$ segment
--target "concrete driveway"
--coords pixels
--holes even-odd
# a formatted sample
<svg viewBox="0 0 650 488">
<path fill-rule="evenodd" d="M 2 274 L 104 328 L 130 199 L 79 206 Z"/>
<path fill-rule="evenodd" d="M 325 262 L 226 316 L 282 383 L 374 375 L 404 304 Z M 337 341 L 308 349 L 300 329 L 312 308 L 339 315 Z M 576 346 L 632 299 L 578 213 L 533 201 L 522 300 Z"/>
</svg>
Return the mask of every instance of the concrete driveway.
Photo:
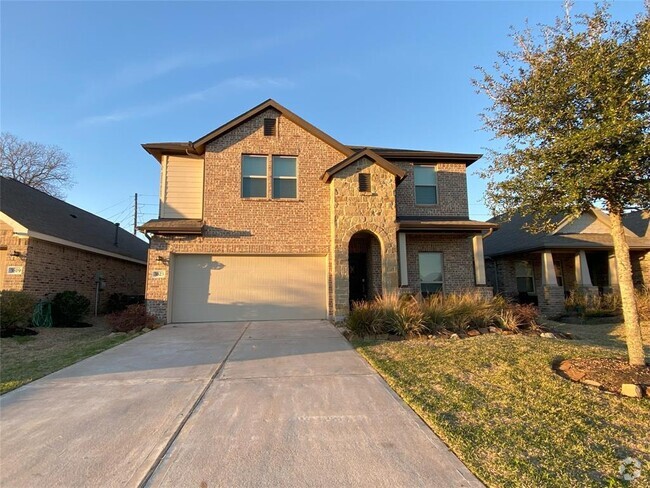
<svg viewBox="0 0 650 488">
<path fill-rule="evenodd" d="M 177 325 L 163 327 L 0 397 L 0 487 L 107 487 L 164 486 L 168 487 L 351 486 L 432 487 L 483 486 L 410 409 L 406 406 L 351 347 L 332 325 L 324 321 L 295 321 Z"/>
</svg>

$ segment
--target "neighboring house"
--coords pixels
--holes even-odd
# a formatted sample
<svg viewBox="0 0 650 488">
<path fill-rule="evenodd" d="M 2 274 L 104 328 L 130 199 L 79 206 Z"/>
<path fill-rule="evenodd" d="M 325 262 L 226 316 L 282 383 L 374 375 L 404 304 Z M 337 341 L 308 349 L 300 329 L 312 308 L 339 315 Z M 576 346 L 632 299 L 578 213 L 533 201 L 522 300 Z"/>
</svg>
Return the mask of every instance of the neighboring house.
<svg viewBox="0 0 650 488">
<path fill-rule="evenodd" d="M 0 290 L 11 290 L 28 292 L 38 298 L 68 290 L 74 290 L 90 299 L 94 306 L 98 282 L 101 290 L 100 295 L 100 307 L 111 293 L 143 295 L 146 273 L 147 243 L 106 220 L 12 179 L 0 177 Z"/>
<path fill-rule="evenodd" d="M 499 231 L 484 240 L 488 284 L 493 286 L 495 292 L 527 301 L 538 303 L 543 313 L 552 317 L 564 311 L 564 298 L 571 290 L 579 289 L 588 294 L 609 291 L 617 287 L 617 275 L 608 214 L 594 208 L 578 217 L 555 217 L 554 222 L 555 230 L 550 233 L 531 234 L 524 228 L 533 218 L 517 216 L 506 222 L 496 218 L 490 221 L 499 224 Z M 633 276 L 636 286 L 650 285 L 650 213 L 638 211 L 624 215 L 624 222 L 633 270 Z"/>
<path fill-rule="evenodd" d="M 481 232 L 497 225 L 469 220 L 465 169 L 481 155 L 346 146 L 270 99 L 193 142 L 143 144 L 144 148 L 161 163 L 160 216 L 140 227 L 151 235 L 146 297 L 149 310 L 165 322 L 182 322 L 341 318 L 349 311 L 350 303 L 395 290 L 433 292 L 448 292 L 479 288 L 486 291 Z"/>
</svg>

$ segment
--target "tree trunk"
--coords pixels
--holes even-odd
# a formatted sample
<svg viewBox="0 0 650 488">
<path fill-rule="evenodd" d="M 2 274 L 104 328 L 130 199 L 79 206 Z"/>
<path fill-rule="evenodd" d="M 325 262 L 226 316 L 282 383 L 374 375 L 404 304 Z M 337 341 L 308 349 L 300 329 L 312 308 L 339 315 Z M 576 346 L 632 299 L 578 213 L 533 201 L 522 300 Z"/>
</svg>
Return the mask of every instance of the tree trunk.
<svg viewBox="0 0 650 488">
<path fill-rule="evenodd" d="M 645 366 L 645 359 L 640 324 L 633 281 L 629 250 L 622 221 L 622 211 L 610 208 L 611 233 L 613 240 L 622 304 L 623 315 L 625 323 L 627 348 L 628 350 L 629 364 L 633 366 Z"/>
</svg>

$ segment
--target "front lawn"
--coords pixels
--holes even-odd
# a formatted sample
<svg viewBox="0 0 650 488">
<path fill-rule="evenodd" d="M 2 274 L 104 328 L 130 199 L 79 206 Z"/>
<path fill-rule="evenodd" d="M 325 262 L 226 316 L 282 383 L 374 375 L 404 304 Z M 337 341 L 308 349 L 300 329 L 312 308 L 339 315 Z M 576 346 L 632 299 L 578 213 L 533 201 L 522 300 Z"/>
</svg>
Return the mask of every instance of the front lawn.
<svg viewBox="0 0 650 488">
<path fill-rule="evenodd" d="M 643 462 L 641 477 L 628 485 L 636 487 L 650 487 L 650 399 L 623 398 L 563 379 L 553 372 L 551 365 L 560 358 L 624 357 L 623 327 L 619 325 L 553 325 L 557 329 L 572 333 L 582 339 L 574 341 L 551 339 L 530 335 L 503 335 L 491 334 L 460 340 L 439 339 L 395 342 L 355 341 L 354 346 L 450 447 L 469 468 L 489 486 L 511 487 L 627 486 L 618 476 L 620 461 L 630 456 Z M 646 343 L 650 345 L 650 326 L 643 330 Z"/>
<path fill-rule="evenodd" d="M 119 334 L 111 336 L 111 332 L 103 319 L 92 320 L 94 326 L 86 328 L 35 328 L 40 334 L 33 336 L 25 336 L 0 339 L 0 395 L 53 372 L 133 338 L 137 334 Z"/>
</svg>

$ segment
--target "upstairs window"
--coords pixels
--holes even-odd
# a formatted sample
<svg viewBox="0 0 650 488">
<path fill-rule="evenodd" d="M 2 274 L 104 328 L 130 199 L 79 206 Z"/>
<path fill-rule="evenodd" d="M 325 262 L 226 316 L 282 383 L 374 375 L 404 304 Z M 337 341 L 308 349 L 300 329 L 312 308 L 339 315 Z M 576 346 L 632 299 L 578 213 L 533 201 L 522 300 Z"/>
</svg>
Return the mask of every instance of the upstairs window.
<svg viewBox="0 0 650 488">
<path fill-rule="evenodd" d="M 370 192 L 372 191 L 371 186 L 371 175 L 368 173 L 359 173 L 358 178 L 359 178 L 358 183 L 359 181 L 359 191 L 362 192 Z"/>
<path fill-rule="evenodd" d="M 267 195 L 267 156 L 242 155 L 242 198 L 265 198 Z"/>
<path fill-rule="evenodd" d="M 418 254 L 419 262 L 419 269 L 421 292 L 424 297 L 434 293 L 443 292 L 443 255 L 439 252 L 422 252 Z"/>
<path fill-rule="evenodd" d="M 435 166 L 424 166 L 416 165 L 414 169 L 415 191 L 415 203 L 418 205 L 433 205 L 438 203 L 437 196 L 437 176 Z"/>
<path fill-rule="evenodd" d="M 297 198 L 297 181 L 296 158 L 283 156 L 272 156 L 272 163 L 273 187 L 273 199 L 279 199 L 284 198 L 293 199 Z"/>
<path fill-rule="evenodd" d="M 515 264 L 515 272 L 517 287 L 517 291 L 520 293 L 526 293 L 533 294 L 535 291 L 534 284 L 534 280 L 533 269 L 530 263 L 526 261 L 517 261 Z"/>
<path fill-rule="evenodd" d="M 277 123 L 277 119 L 273 118 L 265 118 L 263 128 L 264 126 L 264 136 L 275 136 L 276 134 Z"/>
</svg>

